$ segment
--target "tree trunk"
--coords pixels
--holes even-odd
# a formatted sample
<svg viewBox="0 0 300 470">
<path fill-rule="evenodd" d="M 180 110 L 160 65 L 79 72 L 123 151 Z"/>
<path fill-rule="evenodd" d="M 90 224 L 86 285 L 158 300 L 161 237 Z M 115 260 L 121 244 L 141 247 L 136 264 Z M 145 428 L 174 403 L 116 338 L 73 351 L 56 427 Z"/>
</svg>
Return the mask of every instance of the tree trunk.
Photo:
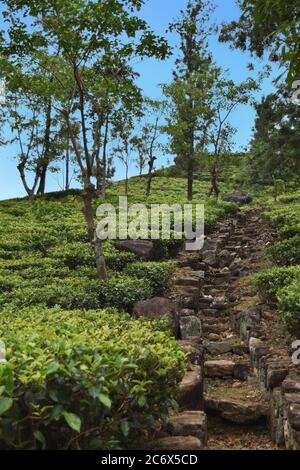
<svg viewBox="0 0 300 470">
<path fill-rule="evenodd" d="M 96 265 L 98 277 L 101 279 L 107 279 L 107 272 L 105 259 L 103 253 L 101 240 L 97 236 L 94 221 L 93 211 L 92 206 L 92 202 L 95 196 L 95 190 L 94 186 L 90 184 L 89 186 L 84 189 L 82 197 L 83 198 L 84 208 L 83 210 L 87 226 L 88 236 L 96 257 Z"/>
<path fill-rule="evenodd" d="M 128 165 L 126 165 L 126 169 L 125 184 L 125 195 L 128 196 L 129 189 L 128 184 Z"/>
<path fill-rule="evenodd" d="M 47 164 L 43 164 L 41 170 L 40 180 L 38 189 L 37 194 L 41 195 L 45 194 L 46 180 L 46 176 L 48 168 L 48 162 Z"/>
<path fill-rule="evenodd" d="M 66 164 L 65 168 L 66 174 L 65 179 L 66 177 L 65 186 L 65 190 L 68 191 L 69 191 L 70 187 L 69 172 L 70 174 L 70 155 L 69 148 L 67 148 L 66 153 L 66 160 L 65 158 Z M 69 140 L 67 144 L 68 146 L 69 144 Z"/>
<path fill-rule="evenodd" d="M 41 169 L 40 181 L 38 189 L 37 194 L 44 194 L 46 185 L 46 176 L 48 168 L 50 161 L 50 149 L 51 145 L 50 141 L 51 137 L 51 121 L 52 103 L 50 98 L 47 106 L 46 115 L 45 133 L 44 138 L 44 153 L 42 162 Z"/>
<path fill-rule="evenodd" d="M 149 167 L 146 184 L 146 196 L 149 197 L 150 195 L 152 182 L 153 174 L 153 170 L 156 158 L 157 157 L 150 157 L 149 163 Z"/>
<path fill-rule="evenodd" d="M 103 198 L 107 197 L 106 196 L 106 190 L 107 170 L 107 150 L 108 138 L 109 124 L 109 120 L 108 116 L 107 116 L 105 124 L 105 130 L 103 146 L 102 170 L 103 174 L 102 175 L 102 186 L 101 190 Z"/>
<path fill-rule="evenodd" d="M 188 186 L 188 191 L 187 189 L 188 195 L 188 201 L 192 201 L 193 199 L 193 173 L 192 169 L 189 169 L 188 174 L 188 182 L 187 180 Z"/>
</svg>

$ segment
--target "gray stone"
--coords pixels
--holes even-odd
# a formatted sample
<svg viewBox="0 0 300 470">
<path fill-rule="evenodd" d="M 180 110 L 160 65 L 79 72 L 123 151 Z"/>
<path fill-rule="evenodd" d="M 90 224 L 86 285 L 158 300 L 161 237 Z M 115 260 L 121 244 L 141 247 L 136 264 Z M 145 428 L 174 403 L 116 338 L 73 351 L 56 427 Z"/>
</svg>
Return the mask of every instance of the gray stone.
<svg viewBox="0 0 300 470">
<path fill-rule="evenodd" d="M 134 318 L 146 317 L 152 319 L 166 318 L 169 320 L 172 327 L 172 331 L 175 337 L 178 337 L 179 331 L 179 316 L 177 310 L 177 304 L 172 300 L 166 298 L 160 297 L 156 297 L 151 299 L 135 303 L 133 310 L 133 314 Z"/>
<path fill-rule="evenodd" d="M 115 244 L 116 249 L 120 251 L 126 251 L 130 252 L 134 254 L 138 257 L 144 260 L 151 260 L 155 258 L 154 249 L 154 245 L 152 241 L 144 240 L 123 240 L 119 241 L 116 241 Z"/>
<path fill-rule="evenodd" d="M 216 252 L 215 250 L 206 250 L 208 251 L 204 251 L 202 255 L 203 257 L 203 262 L 204 262 L 208 265 L 212 267 L 213 267 L 217 265 L 217 261 Z"/>
<path fill-rule="evenodd" d="M 202 343 L 202 339 L 199 337 L 195 337 L 185 340 L 179 340 L 178 343 L 182 348 L 184 351 L 188 356 L 188 358 L 189 362 L 196 365 L 201 366 L 203 365 L 204 357 L 204 349 Z"/>
<path fill-rule="evenodd" d="M 197 438 L 192 436 L 172 436 L 170 437 L 166 437 L 161 439 L 156 442 L 155 446 L 155 450 L 174 451 L 196 451 L 203 450 L 203 445 L 201 441 Z"/>
<path fill-rule="evenodd" d="M 179 390 L 179 404 L 182 410 L 203 410 L 203 385 L 202 368 L 199 366 L 192 366 L 191 370 L 187 371 L 180 385 Z"/>
<path fill-rule="evenodd" d="M 193 436 L 199 439 L 204 446 L 207 442 L 207 419 L 206 414 L 202 411 L 186 411 L 178 415 L 170 417 L 167 423 L 166 430 L 169 433 L 174 436 Z"/>
<path fill-rule="evenodd" d="M 239 424 L 250 424 L 255 423 L 259 421 L 263 418 L 266 418 L 269 414 L 269 406 L 255 403 L 250 403 L 240 402 L 232 400 L 205 400 L 205 410 L 219 412 L 222 418 L 231 422 Z"/>
<path fill-rule="evenodd" d="M 233 256 L 231 252 L 225 249 L 221 251 L 218 256 L 219 266 L 221 268 L 229 267 L 233 260 Z"/>
<path fill-rule="evenodd" d="M 198 317 L 194 316 L 185 316 L 180 318 L 180 326 L 181 338 L 184 339 L 188 339 L 189 337 L 200 336 L 202 335 L 202 328 L 201 321 Z"/>
<path fill-rule="evenodd" d="M 222 200 L 228 202 L 232 202 L 241 205 L 250 204 L 252 201 L 253 200 L 251 196 L 241 191 L 236 191 L 236 192 L 222 196 Z"/>
<path fill-rule="evenodd" d="M 225 354 L 232 351 L 232 345 L 230 342 L 224 341 L 222 342 L 209 342 L 205 345 L 205 349 L 207 350 L 209 354 Z"/>
</svg>

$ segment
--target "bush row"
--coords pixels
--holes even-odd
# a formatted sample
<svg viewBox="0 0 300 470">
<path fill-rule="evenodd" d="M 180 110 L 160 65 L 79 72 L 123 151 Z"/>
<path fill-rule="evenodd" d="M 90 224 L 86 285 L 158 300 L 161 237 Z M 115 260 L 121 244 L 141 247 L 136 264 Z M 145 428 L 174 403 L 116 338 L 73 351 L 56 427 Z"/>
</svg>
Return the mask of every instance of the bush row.
<svg viewBox="0 0 300 470">
<path fill-rule="evenodd" d="M 130 447 L 131 443 L 142 437 L 143 429 L 166 414 L 174 406 L 179 383 L 183 375 L 185 364 L 185 357 L 173 338 L 167 333 L 165 324 L 142 321 L 134 321 L 127 315 L 112 311 L 80 311 L 66 312 L 56 308 L 49 311 L 37 306 L 21 310 L 10 307 L 0 312 L 0 338 L 5 341 L 7 364 L 0 364 L 0 449 L 120 449 Z"/>
</svg>

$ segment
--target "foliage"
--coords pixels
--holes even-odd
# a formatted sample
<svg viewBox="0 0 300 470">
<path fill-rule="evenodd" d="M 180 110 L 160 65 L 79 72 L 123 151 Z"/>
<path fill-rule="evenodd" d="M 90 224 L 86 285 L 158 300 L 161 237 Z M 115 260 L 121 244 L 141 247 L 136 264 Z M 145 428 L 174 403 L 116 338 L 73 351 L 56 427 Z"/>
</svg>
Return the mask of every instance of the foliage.
<svg viewBox="0 0 300 470">
<path fill-rule="evenodd" d="M 177 386 L 183 375 L 185 358 L 174 340 L 155 323 L 131 320 L 129 316 L 112 310 L 104 311 L 83 311 L 64 312 L 57 308 L 49 310 L 39 307 L 21 310 L 10 307 L 0 313 L 0 337 L 5 341 L 7 353 L 7 365 L 0 365 L 0 449 L 105 449 L 129 447 L 133 439 L 140 437 L 141 430 L 162 415 L 167 414 L 177 393 Z"/>
<path fill-rule="evenodd" d="M 147 279 L 150 283 L 153 294 L 156 295 L 164 293 L 167 289 L 169 284 L 170 277 L 175 269 L 175 264 L 172 262 L 137 262 L 131 264 L 127 266 L 125 270 L 125 274 L 131 277 L 135 277 L 140 279 Z"/>
<path fill-rule="evenodd" d="M 300 277 L 298 280 L 291 284 L 278 291 L 277 296 L 279 307 L 281 309 L 283 318 L 287 326 L 288 330 L 294 334 L 300 334 Z"/>
<path fill-rule="evenodd" d="M 299 279 L 300 281 L 300 266 L 292 266 L 288 267 L 275 267 L 263 272 L 258 273 L 255 277 L 255 284 L 259 292 L 264 299 L 274 302 L 276 302 L 277 298 L 277 293 L 282 287 L 289 286 L 294 280 Z"/>
</svg>

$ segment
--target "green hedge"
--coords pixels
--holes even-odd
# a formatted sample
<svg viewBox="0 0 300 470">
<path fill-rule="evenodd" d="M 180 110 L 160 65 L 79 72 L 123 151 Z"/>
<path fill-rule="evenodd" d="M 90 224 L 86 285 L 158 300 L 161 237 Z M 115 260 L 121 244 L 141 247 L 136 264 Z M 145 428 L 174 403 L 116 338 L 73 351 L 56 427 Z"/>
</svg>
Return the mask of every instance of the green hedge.
<svg viewBox="0 0 300 470">
<path fill-rule="evenodd" d="M 20 310 L 9 308 L 0 313 L 0 338 L 5 341 L 7 352 L 7 365 L 0 365 L 0 449 L 118 449 L 127 448 L 143 436 L 143 430 L 157 419 L 167 414 L 177 396 L 178 385 L 183 376 L 185 365 L 185 356 L 174 339 L 162 329 L 160 324 L 133 320 L 126 314 L 119 314 L 115 311 L 83 311 L 64 312 L 59 309 L 47 310 L 40 308 Z"/>
<path fill-rule="evenodd" d="M 276 263 L 280 265 L 287 266 L 289 265 L 300 264 L 300 235 L 296 236 L 279 242 L 268 248 L 268 253 L 271 259 Z"/>
<path fill-rule="evenodd" d="M 278 303 L 284 320 L 288 329 L 291 333 L 299 335 L 300 333 L 300 279 L 290 285 L 283 288 L 278 291 L 277 296 Z"/>
<path fill-rule="evenodd" d="M 173 273 L 175 269 L 175 263 L 171 262 L 136 262 L 127 266 L 125 270 L 125 274 L 131 277 L 141 279 L 145 279 L 149 281 L 152 290 L 152 294 L 156 295 L 164 293 L 167 289 L 169 285 L 170 278 Z"/>
<path fill-rule="evenodd" d="M 278 290 L 290 284 L 295 280 L 300 278 L 300 266 L 292 266 L 288 267 L 275 267 L 260 273 L 255 276 L 255 284 L 261 296 L 264 300 L 268 300 L 274 302 L 277 298 L 277 294 Z"/>
</svg>

